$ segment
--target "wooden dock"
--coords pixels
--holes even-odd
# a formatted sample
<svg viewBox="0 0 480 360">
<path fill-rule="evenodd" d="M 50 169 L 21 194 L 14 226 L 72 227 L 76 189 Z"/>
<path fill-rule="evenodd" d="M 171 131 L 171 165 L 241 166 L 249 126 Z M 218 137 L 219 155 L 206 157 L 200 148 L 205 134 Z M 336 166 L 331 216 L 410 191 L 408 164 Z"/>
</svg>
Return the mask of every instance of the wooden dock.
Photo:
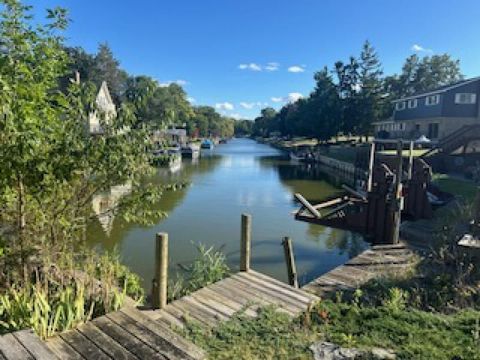
<svg viewBox="0 0 480 360">
<path fill-rule="evenodd" d="M 251 270 L 247 272 L 240 272 L 214 284 L 196 291 L 191 294 L 169 304 L 163 310 L 143 311 L 150 318 L 167 326 L 174 326 L 183 327 L 189 319 L 195 321 L 203 327 L 215 327 L 219 322 L 227 320 L 240 311 L 244 311 L 248 315 L 256 317 L 258 307 L 269 305 L 277 306 L 278 310 L 294 317 L 306 310 L 311 304 L 320 300 L 317 296 L 296 288 L 258 272 Z"/>
<path fill-rule="evenodd" d="M 379 245 L 373 246 L 350 260 L 346 263 L 319 277 L 302 287 L 302 289 L 323 298 L 328 297 L 334 294 L 338 291 L 352 291 L 372 279 L 391 274 L 402 272 L 409 268 L 413 265 L 415 257 L 414 252 L 406 245 L 401 243 L 394 245 Z"/>
<path fill-rule="evenodd" d="M 274 305 L 280 311 L 294 317 L 306 310 L 313 303 L 319 300 L 317 296 L 293 287 L 253 270 L 246 272 L 240 272 L 171 303 L 161 310 L 141 310 L 127 306 L 120 310 L 95 319 L 75 329 L 60 334 L 46 341 L 41 341 L 30 329 L 0 336 L 0 360 L 27 359 L 60 359 L 64 360 L 96 359 L 204 359 L 206 353 L 173 331 L 172 327 L 184 327 L 187 321 L 194 321 L 204 328 L 215 327 L 219 322 L 227 320 L 240 311 L 255 318 L 259 306 Z"/>
</svg>

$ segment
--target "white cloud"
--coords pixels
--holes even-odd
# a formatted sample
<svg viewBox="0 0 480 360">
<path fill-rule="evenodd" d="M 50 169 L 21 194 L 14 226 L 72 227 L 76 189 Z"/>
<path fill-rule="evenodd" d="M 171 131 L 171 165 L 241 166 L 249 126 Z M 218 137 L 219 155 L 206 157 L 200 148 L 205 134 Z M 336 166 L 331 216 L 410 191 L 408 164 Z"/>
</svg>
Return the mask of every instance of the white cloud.
<svg viewBox="0 0 480 360">
<path fill-rule="evenodd" d="M 215 104 L 215 108 L 219 110 L 234 110 L 234 105 L 228 102 L 225 102 L 221 103 L 217 103 Z"/>
<path fill-rule="evenodd" d="M 265 70 L 270 71 L 275 71 L 279 70 L 279 68 L 280 64 L 276 62 L 270 62 L 265 66 Z"/>
<path fill-rule="evenodd" d="M 298 73 L 303 72 L 305 71 L 304 66 L 294 65 L 295 66 L 291 66 L 288 68 L 288 72 L 294 73 Z"/>
<path fill-rule="evenodd" d="M 256 102 L 241 102 L 239 103 L 242 108 L 247 109 L 252 109 L 256 107 L 268 106 L 268 103 L 259 101 Z"/>
<path fill-rule="evenodd" d="M 180 86 L 184 86 L 188 84 L 189 83 L 185 80 L 180 79 L 176 80 L 171 80 L 163 82 L 159 82 L 159 86 L 162 87 L 167 87 L 172 84 L 174 83 Z"/>
<path fill-rule="evenodd" d="M 296 92 L 291 92 L 293 93 L 289 93 L 287 99 L 288 102 L 292 102 L 292 103 L 297 101 L 304 96 L 300 93 Z"/>
<path fill-rule="evenodd" d="M 255 107 L 256 103 L 250 103 L 244 102 L 240 102 L 240 106 L 245 109 L 253 109 Z"/>
<path fill-rule="evenodd" d="M 192 97 L 188 97 L 187 100 L 188 101 L 191 103 L 196 103 L 197 100 L 196 99 Z"/>
<path fill-rule="evenodd" d="M 262 71 L 262 66 L 255 63 L 249 63 L 247 64 L 240 64 L 238 67 L 239 69 L 244 70 L 258 71 Z"/>
<path fill-rule="evenodd" d="M 301 93 L 297 92 L 292 92 L 287 95 L 288 96 L 282 97 L 271 97 L 271 101 L 275 103 L 288 102 L 293 103 L 297 101 L 303 97 L 303 96 Z"/>
<path fill-rule="evenodd" d="M 424 52 L 431 53 L 434 51 L 431 49 L 429 49 L 422 46 L 418 44 L 414 44 L 411 48 L 412 51 L 417 52 Z"/>
<path fill-rule="evenodd" d="M 228 116 L 237 120 L 241 119 L 242 118 L 243 118 L 241 114 L 237 113 L 231 113 L 229 114 L 228 115 Z"/>
</svg>

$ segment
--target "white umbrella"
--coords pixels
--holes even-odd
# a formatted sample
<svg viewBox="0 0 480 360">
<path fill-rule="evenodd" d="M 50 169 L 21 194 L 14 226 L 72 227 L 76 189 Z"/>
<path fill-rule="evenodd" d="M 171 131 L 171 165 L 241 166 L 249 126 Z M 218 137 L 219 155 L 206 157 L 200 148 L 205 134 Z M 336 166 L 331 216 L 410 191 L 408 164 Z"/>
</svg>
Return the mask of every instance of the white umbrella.
<svg viewBox="0 0 480 360">
<path fill-rule="evenodd" d="M 425 136 L 426 135 L 421 135 L 416 141 L 415 139 L 415 143 L 420 144 L 430 143 L 432 141 Z"/>
</svg>

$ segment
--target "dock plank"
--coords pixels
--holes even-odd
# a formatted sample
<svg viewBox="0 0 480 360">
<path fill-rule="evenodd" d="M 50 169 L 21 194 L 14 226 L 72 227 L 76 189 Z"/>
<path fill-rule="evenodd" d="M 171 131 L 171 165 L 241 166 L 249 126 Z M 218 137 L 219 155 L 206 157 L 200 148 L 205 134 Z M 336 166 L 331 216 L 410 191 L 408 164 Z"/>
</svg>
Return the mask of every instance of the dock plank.
<svg viewBox="0 0 480 360">
<path fill-rule="evenodd" d="M 53 353 L 39 337 L 31 330 L 21 330 L 23 331 L 18 331 L 12 334 L 21 345 L 37 360 L 50 360 L 55 356 Z"/>
<path fill-rule="evenodd" d="M 30 359 L 34 360 L 34 358 L 16 338 L 11 334 L 7 334 L 0 337 L 0 352 L 4 357 L 5 359 L 10 360 L 15 360 L 22 359 L 30 360 Z"/>
</svg>

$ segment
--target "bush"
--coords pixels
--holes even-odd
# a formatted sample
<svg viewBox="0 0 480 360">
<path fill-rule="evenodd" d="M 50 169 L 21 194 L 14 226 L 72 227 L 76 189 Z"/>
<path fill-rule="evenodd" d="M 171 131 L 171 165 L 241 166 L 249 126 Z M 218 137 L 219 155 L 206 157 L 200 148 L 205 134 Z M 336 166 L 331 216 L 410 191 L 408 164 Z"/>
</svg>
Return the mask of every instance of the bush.
<svg viewBox="0 0 480 360">
<path fill-rule="evenodd" d="M 231 272 L 226 262 L 226 258 L 221 249 L 216 249 L 212 247 L 207 248 L 202 244 L 197 245 L 198 257 L 190 265 L 180 265 L 181 272 L 176 279 L 170 282 L 169 287 L 169 292 L 168 297 L 170 301 L 174 300 L 191 293 L 201 288 L 223 279 Z"/>
</svg>

